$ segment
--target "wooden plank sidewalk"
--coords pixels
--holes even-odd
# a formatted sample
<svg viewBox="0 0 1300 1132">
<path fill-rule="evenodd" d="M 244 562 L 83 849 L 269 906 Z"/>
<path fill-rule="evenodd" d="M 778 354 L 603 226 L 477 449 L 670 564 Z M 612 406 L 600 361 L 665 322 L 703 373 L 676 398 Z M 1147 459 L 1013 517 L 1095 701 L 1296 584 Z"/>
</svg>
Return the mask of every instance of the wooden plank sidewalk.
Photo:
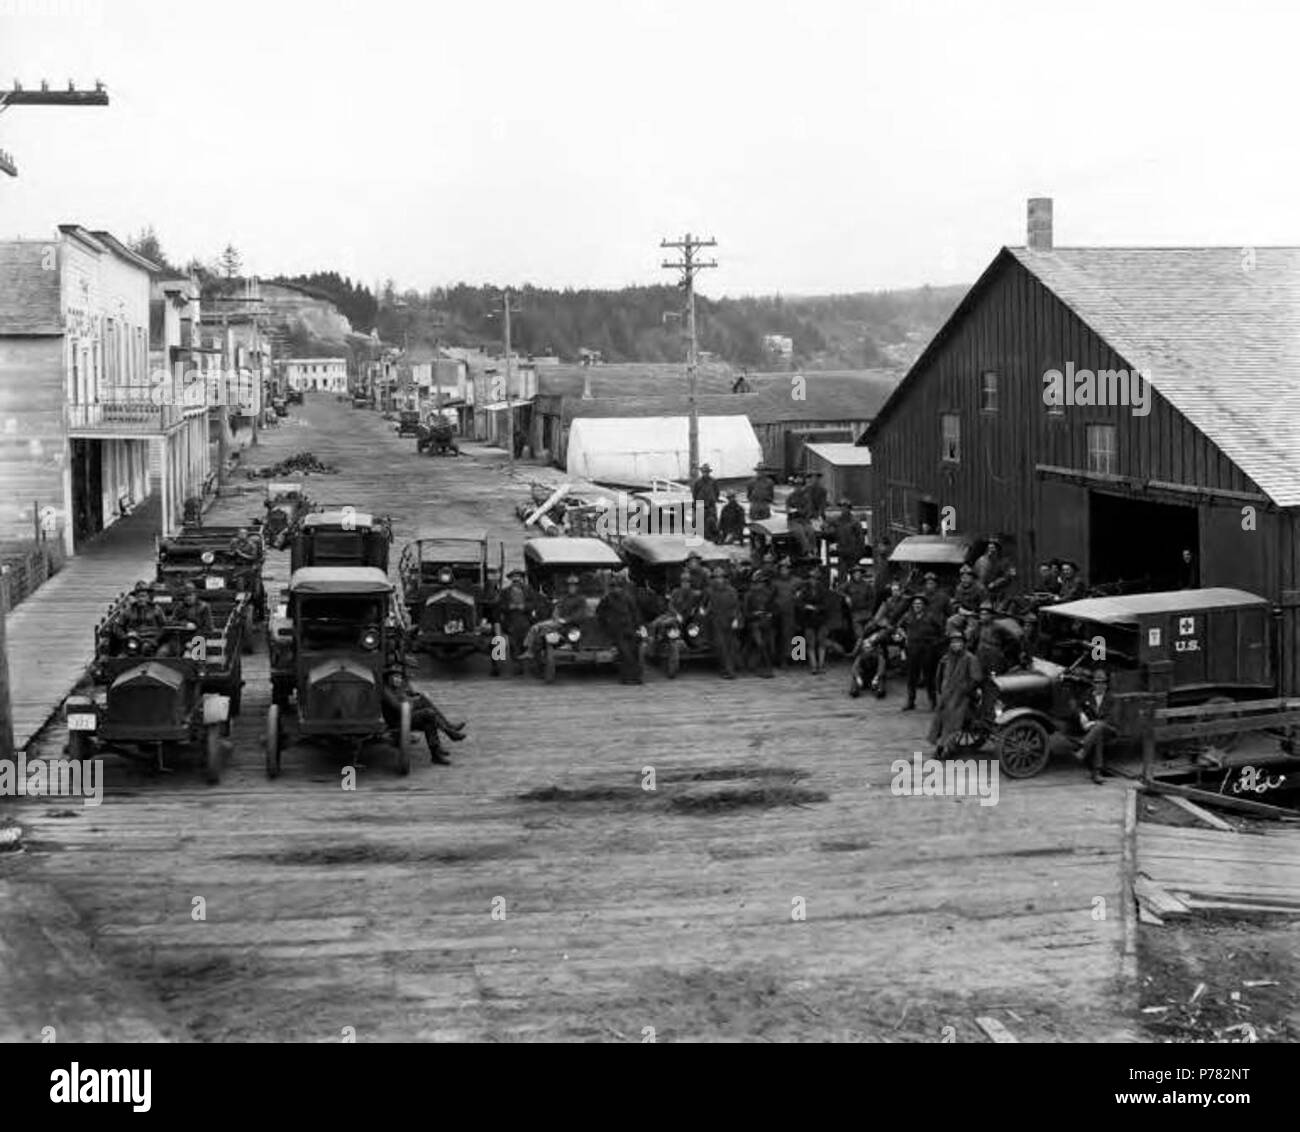
<svg viewBox="0 0 1300 1132">
<path fill-rule="evenodd" d="M 93 656 L 93 627 L 114 598 L 140 578 L 153 579 L 158 518 L 158 500 L 151 498 L 92 542 L 6 617 L 15 750 L 23 750 L 44 726 L 82 676 Z"/>
</svg>

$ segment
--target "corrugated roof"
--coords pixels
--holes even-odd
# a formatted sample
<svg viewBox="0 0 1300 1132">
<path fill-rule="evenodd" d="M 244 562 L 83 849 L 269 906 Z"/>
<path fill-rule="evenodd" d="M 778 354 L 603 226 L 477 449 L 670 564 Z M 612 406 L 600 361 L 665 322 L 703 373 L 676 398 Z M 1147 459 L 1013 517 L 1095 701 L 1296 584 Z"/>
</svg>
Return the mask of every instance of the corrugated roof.
<svg viewBox="0 0 1300 1132">
<path fill-rule="evenodd" d="M 1132 366 L 1148 372 L 1152 386 L 1281 506 L 1300 506 L 1300 247 L 1212 248 L 1066 248 L 1045 252 L 1018 248 L 1006 249 Z"/>
<path fill-rule="evenodd" d="M 0 243 L 0 335 L 58 335 L 63 333 L 60 290 L 60 272 L 49 268 L 50 241 L 9 241 Z"/>
</svg>

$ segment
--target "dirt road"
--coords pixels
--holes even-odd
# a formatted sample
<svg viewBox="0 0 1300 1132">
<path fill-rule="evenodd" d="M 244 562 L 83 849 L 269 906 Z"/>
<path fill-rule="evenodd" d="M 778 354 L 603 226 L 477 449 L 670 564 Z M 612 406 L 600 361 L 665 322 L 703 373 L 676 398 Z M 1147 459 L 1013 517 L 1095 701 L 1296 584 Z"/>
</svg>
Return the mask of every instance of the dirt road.
<svg viewBox="0 0 1300 1132">
<path fill-rule="evenodd" d="M 457 674 L 425 667 L 419 685 L 471 729 L 448 767 L 431 767 L 421 748 L 410 778 L 398 779 L 386 748 L 369 750 L 355 790 L 343 790 L 340 760 L 302 745 L 287 750 L 283 777 L 266 780 L 260 737 L 269 694 L 264 646 L 245 665 L 244 713 L 235 726 L 233 760 L 220 786 L 209 789 L 192 766 L 162 778 L 110 757 L 106 800 L 98 809 L 32 799 L 5 809 L 27 828 L 29 851 L 0 858 L 0 882 L 47 886 L 75 912 L 100 961 L 165 1011 L 165 1032 L 180 1040 L 648 1040 L 985 1040 L 973 1018 L 992 1013 L 1021 1039 L 1106 1040 L 1124 1035 L 1133 994 L 1122 978 L 1121 786 L 1093 787 L 1070 765 L 1023 783 L 1003 779 L 997 806 L 971 798 L 894 796 L 890 763 L 921 749 L 928 713 L 899 713 L 899 699 L 849 701 L 842 665 L 821 678 L 803 672 L 723 683 L 713 671 L 688 672 L 672 683 L 653 670 L 643 687 L 621 687 L 612 673 L 566 672 L 550 687 L 530 677 L 490 679 L 481 659 Z M 393 514 L 399 547 L 422 523 L 482 524 L 507 541 L 508 560 L 517 562 L 523 536 L 501 454 L 424 458 L 375 414 L 311 398 L 255 450 L 258 462 L 309 449 L 341 471 L 307 481 L 313 495 Z M 210 521 L 229 523 L 259 510 L 254 496 L 222 502 Z M 55 1011 L 46 988 L 23 1004 L 24 1027 Z M 41 746 L 53 753 L 66 739 L 54 726 Z"/>
</svg>

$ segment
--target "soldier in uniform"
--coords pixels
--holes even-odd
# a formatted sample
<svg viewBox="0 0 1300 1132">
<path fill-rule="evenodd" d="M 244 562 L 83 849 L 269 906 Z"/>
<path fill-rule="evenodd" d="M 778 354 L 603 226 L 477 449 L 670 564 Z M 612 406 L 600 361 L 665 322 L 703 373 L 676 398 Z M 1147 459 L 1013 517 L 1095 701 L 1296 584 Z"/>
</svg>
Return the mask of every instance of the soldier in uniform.
<svg viewBox="0 0 1300 1132">
<path fill-rule="evenodd" d="M 160 609 L 154 602 L 151 588 L 148 582 L 139 579 L 134 585 L 125 614 L 124 623 L 126 628 L 137 631 L 161 628 L 165 624 L 165 619 Z"/>
<path fill-rule="evenodd" d="M 496 631 L 498 635 L 504 634 L 507 640 L 516 675 L 522 673 L 526 639 L 531 626 L 539 613 L 539 595 L 527 584 L 525 572 L 517 568 L 508 572 L 509 584 L 503 589 L 499 597 Z"/>
<path fill-rule="evenodd" d="M 964 636 L 959 633 L 951 633 L 948 639 L 948 648 L 940 662 L 937 677 L 939 700 L 929 731 L 929 741 L 936 745 L 936 757 L 943 757 L 946 750 L 967 726 L 972 713 L 973 699 L 983 683 L 983 677 L 978 660 L 967 648 Z"/>
<path fill-rule="evenodd" d="M 832 592 L 826 584 L 819 568 L 814 568 L 800 589 L 798 597 L 798 610 L 800 625 L 807 641 L 810 671 L 814 674 L 825 673 L 826 661 L 828 623 L 832 617 L 832 604 L 842 601 L 839 595 Z"/>
<path fill-rule="evenodd" d="M 754 573 L 751 583 L 744 596 L 742 608 L 747 631 L 751 657 L 759 677 L 772 678 L 773 625 L 775 593 L 766 570 L 761 567 Z"/>
<path fill-rule="evenodd" d="M 899 626 L 906 634 L 907 674 L 907 700 L 901 711 L 915 710 L 917 689 L 924 686 L 932 711 L 936 706 L 936 668 L 943 629 L 942 624 L 935 616 L 924 597 L 918 594 L 912 597 L 909 610 Z"/>
<path fill-rule="evenodd" d="M 872 619 L 876 606 L 874 585 L 867 580 L 865 568 L 855 561 L 849 573 L 849 579 L 843 586 L 841 591 L 848 603 L 854 641 L 860 640 L 864 629 Z"/>
<path fill-rule="evenodd" d="M 729 490 L 726 494 L 727 501 L 722 510 L 719 520 L 719 541 L 723 544 L 742 543 L 745 523 L 745 515 L 744 510 L 737 501 L 737 493 Z"/>
<path fill-rule="evenodd" d="M 975 632 L 974 652 L 981 669 L 980 713 L 985 722 L 991 724 L 997 693 L 994 677 L 1009 668 L 1008 651 L 1014 644 L 1018 649 L 1019 639 L 1013 639 L 1005 624 L 995 619 L 993 602 L 987 600 L 980 605 L 978 622 Z"/>
<path fill-rule="evenodd" d="M 712 542 L 718 542 L 718 507 L 719 491 L 716 481 L 712 478 L 710 465 L 706 463 L 700 466 L 698 477 L 692 486 L 692 496 L 697 507 L 702 505 L 704 516 L 704 528 L 703 537 Z"/>
<path fill-rule="evenodd" d="M 689 577 L 694 588 L 701 591 L 707 588 L 709 580 L 709 572 L 704 566 L 700 554 L 695 551 L 689 551 L 684 568 L 684 576 Z"/>
<path fill-rule="evenodd" d="M 620 680 L 622 684 L 640 684 L 644 681 L 641 668 L 639 628 L 641 621 L 634 590 L 627 581 L 626 569 L 614 571 L 607 591 L 598 604 L 596 611 L 597 621 L 615 644 L 618 651 Z"/>
<path fill-rule="evenodd" d="M 400 724 L 400 711 L 402 702 L 411 702 L 411 730 L 424 732 L 432 763 L 450 765 L 450 760 L 440 741 L 440 735 L 444 734 L 455 743 L 465 739 L 465 722 L 451 723 L 427 696 L 413 689 L 402 671 L 393 671 L 385 682 L 381 702 L 381 709 L 387 724 L 395 730 Z"/>
<path fill-rule="evenodd" d="M 860 522 L 853 516 L 850 501 L 844 498 L 840 501 L 841 511 L 834 524 L 834 531 L 839 567 L 843 571 L 849 571 L 858 564 L 866 551 Z"/>
<path fill-rule="evenodd" d="M 802 475 L 797 475 L 792 477 L 795 486 L 788 496 L 786 501 L 788 530 L 797 538 L 802 556 L 811 556 L 815 550 L 815 540 L 810 523 L 812 506 L 809 490 Z"/>
<path fill-rule="evenodd" d="M 774 500 L 775 485 L 762 463 L 755 466 L 755 476 L 748 486 L 749 520 L 758 520 L 770 518 L 772 504 Z"/>
<path fill-rule="evenodd" d="M 784 558 L 778 563 L 776 576 L 771 583 L 773 591 L 772 605 L 774 616 L 774 644 L 777 666 L 782 669 L 791 663 L 792 641 L 796 627 L 796 608 L 798 600 L 799 581 L 793 576 L 789 560 Z"/>
<path fill-rule="evenodd" d="M 1064 603 L 1079 600 L 1085 597 L 1087 588 L 1083 578 L 1077 572 L 1074 562 L 1066 561 L 1061 564 L 1061 582 L 1058 597 L 1059 602 Z"/>
<path fill-rule="evenodd" d="M 1035 592 L 1042 594 L 1048 594 L 1054 597 L 1058 595 L 1061 587 L 1061 581 L 1056 564 L 1051 561 L 1040 563 L 1038 569 L 1038 574 L 1035 585 Z"/>
<path fill-rule="evenodd" d="M 192 623 L 199 632 L 209 633 L 213 632 L 213 618 L 210 605 L 199 598 L 197 589 L 192 582 L 186 582 L 182 588 L 179 601 L 174 608 L 174 622 Z"/>
<path fill-rule="evenodd" d="M 823 474 L 819 471 L 811 472 L 811 482 L 808 486 L 809 516 L 813 521 L 824 521 L 828 502 L 828 493 L 822 482 Z"/>
<path fill-rule="evenodd" d="M 235 558 L 244 562 L 257 562 L 261 557 L 261 548 L 259 544 L 250 534 L 248 528 L 240 527 L 231 542 L 230 551 Z"/>
<path fill-rule="evenodd" d="M 703 608 L 713 643 L 718 652 L 721 674 L 724 679 L 735 679 L 736 641 L 735 633 L 739 623 L 740 611 L 739 601 L 735 590 L 728 581 L 722 567 L 714 569 L 710 588 L 705 592 Z"/>
<path fill-rule="evenodd" d="M 959 580 L 953 591 L 952 597 L 953 605 L 960 609 L 977 610 L 980 604 L 988 598 L 988 593 L 980 582 L 975 578 L 973 566 L 964 563 L 959 569 Z"/>
<path fill-rule="evenodd" d="M 1000 541 L 992 537 L 988 542 L 984 554 L 977 559 L 975 565 L 975 576 L 986 589 L 989 599 L 996 603 L 1004 600 L 1016 576 L 1016 568 L 1003 556 Z"/>
<path fill-rule="evenodd" d="M 889 584 L 889 591 L 877 608 L 873 621 L 876 626 L 890 629 L 897 628 L 910 606 L 910 599 L 904 594 L 902 584 L 895 580 Z"/>
<path fill-rule="evenodd" d="M 532 658 L 538 638 L 547 631 L 560 629 L 565 623 L 581 622 L 590 618 L 590 608 L 587 597 L 580 590 L 581 581 L 578 575 L 572 574 L 565 579 L 565 592 L 554 602 L 550 617 L 535 622 L 528 630 L 525 638 L 523 658 Z"/>
<path fill-rule="evenodd" d="M 923 580 L 921 595 L 925 600 L 928 610 L 941 623 L 948 615 L 950 611 L 951 601 L 949 594 L 938 585 L 937 575 L 932 572 L 925 572 Z"/>
</svg>

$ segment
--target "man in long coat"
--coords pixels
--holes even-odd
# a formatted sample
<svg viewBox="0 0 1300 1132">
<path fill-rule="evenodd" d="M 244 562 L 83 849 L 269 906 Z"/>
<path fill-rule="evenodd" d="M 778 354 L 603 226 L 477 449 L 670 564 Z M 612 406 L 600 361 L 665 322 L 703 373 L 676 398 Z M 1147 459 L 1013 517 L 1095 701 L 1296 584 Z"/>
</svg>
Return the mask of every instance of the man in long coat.
<svg viewBox="0 0 1300 1132">
<path fill-rule="evenodd" d="M 948 649 L 940 662 L 937 679 L 938 687 L 938 705 L 932 720 L 928 738 L 936 747 L 936 757 L 943 757 L 946 750 L 965 728 L 974 715 L 973 699 L 983 683 L 983 673 L 976 657 L 967 649 L 964 635 L 958 632 L 949 634 Z"/>
</svg>

